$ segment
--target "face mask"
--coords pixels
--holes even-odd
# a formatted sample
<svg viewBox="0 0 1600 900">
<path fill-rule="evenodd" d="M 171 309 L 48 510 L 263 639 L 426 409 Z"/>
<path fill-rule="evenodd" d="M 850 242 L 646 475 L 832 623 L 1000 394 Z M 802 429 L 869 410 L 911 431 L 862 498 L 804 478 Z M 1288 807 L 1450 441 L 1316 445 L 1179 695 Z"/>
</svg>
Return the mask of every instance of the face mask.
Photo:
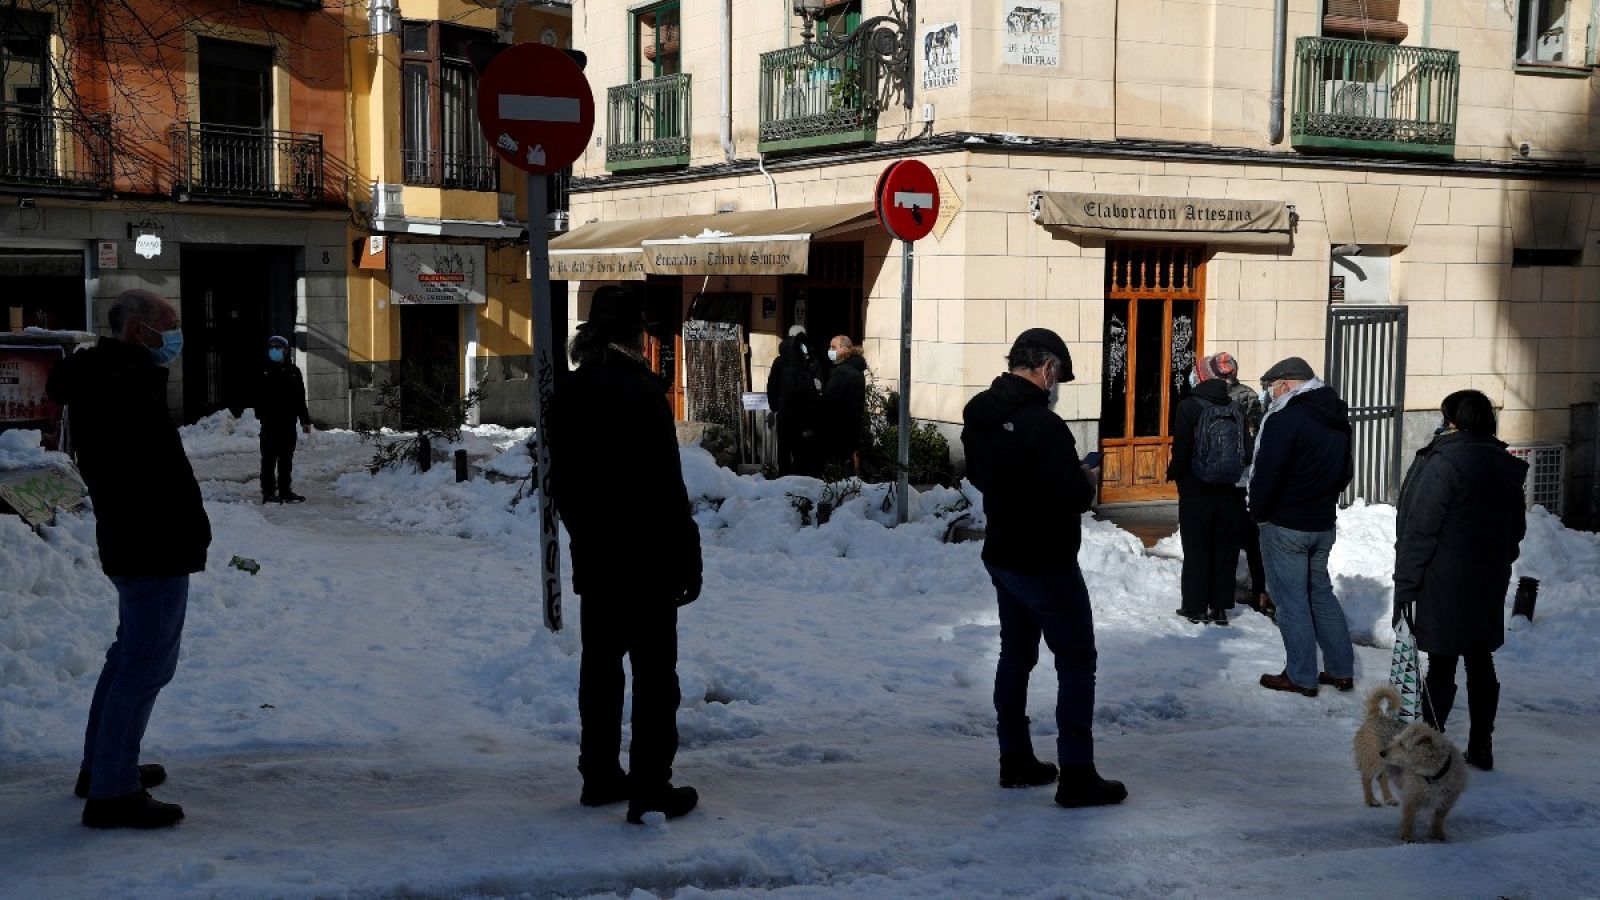
<svg viewBox="0 0 1600 900">
<path fill-rule="evenodd" d="M 838 350 L 831 348 L 828 351 L 827 355 L 830 361 L 836 362 L 838 358 Z"/>
<path fill-rule="evenodd" d="M 1191 370 L 1188 376 L 1188 384 L 1191 389 L 1195 388 L 1199 383 L 1198 371 Z"/>
<path fill-rule="evenodd" d="M 160 335 L 162 339 L 162 343 L 160 347 L 149 349 L 153 360 L 158 366 L 169 367 L 180 353 L 183 345 L 183 341 L 181 329 L 177 328 L 162 332 L 158 332 L 152 327 L 146 323 L 141 322 L 147 329 Z"/>
<path fill-rule="evenodd" d="M 1053 407 L 1059 399 L 1060 386 L 1059 382 L 1050 386 L 1048 393 L 1048 404 Z"/>
<path fill-rule="evenodd" d="M 1270 407 L 1273 400 L 1270 389 L 1264 387 L 1258 394 L 1261 404 L 1264 408 Z"/>
<path fill-rule="evenodd" d="M 285 351 L 281 348 L 273 347 L 268 352 L 269 360 L 275 363 L 280 363 L 284 361 L 285 357 Z"/>
</svg>

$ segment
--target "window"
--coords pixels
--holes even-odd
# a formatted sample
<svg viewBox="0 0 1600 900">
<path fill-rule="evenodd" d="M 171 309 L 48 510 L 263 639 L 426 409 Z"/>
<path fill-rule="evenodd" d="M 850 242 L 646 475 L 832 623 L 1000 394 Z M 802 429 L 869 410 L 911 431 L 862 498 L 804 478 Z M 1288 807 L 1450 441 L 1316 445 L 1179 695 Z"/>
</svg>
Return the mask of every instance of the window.
<svg viewBox="0 0 1600 900">
<path fill-rule="evenodd" d="M 0 105 L 42 107 L 48 106 L 47 36 L 49 32 L 49 18 L 47 14 L 20 11 L 13 8 L 0 10 Z"/>
<path fill-rule="evenodd" d="M 481 130 L 477 116 L 478 76 L 469 60 L 468 45 L 495 42 L 494 32 L 430 22 L 407 22 L 402 24 L 402 161 L 404 183 L 480 191 L 498 191 L 498 161 Z"/>
<path fill-rule="evenodd" d="M 1568 0 L 1520 0 L 1517 24 L 1517 62 L 1528 64 L 1560 64 L 1566 62 L 1568 11 Z"/>
<path fill-rule="evenodd" d="M 681 73 L 681 38 L 679 4 L 674 0 L 631 13 L 633 25 L 634 74 L 632 80 L 637 81 Z"/>
</svg>

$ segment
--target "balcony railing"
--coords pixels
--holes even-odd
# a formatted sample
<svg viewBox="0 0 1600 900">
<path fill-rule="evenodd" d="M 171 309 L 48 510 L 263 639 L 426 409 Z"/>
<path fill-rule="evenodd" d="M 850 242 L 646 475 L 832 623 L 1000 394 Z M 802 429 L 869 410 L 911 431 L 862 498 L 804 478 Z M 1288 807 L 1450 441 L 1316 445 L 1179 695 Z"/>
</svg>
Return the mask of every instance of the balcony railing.
<svg viewBox="0 0 1600 900">
<path fill-rule="evenodd" d="M 607 148 L 607 169 L 613 171 L 688 165 L 690 152 L 691 94 L 691 77 L 686 72 L 612 87 L 608 91 Z"/>
<path fill-rule="evenodd" d="M 1457 51 L 1305 36 L 1296 41 L 1295 88 L 1291 129 L 1292 144 L 1297 148 L 1320 148 L 1405 155 L 1454 156 L 1459 85 L 1459 60 Z"/>
<path fill-rule="evenodd" d="M 207 198 L 302 203 L 323 201 L 324 155 L 321 135 L 276 131 L 267 129 L 189 122 L 174 127 L 171 133 L 175 171 L 174 192 L 180 200 Z"/>
<path fill-rule="evenodd" d="M 496 155 L 470 155 L 439 151 L 402 149 L 403 180 L 405 184 L 459 190 L 490 192 L 499 190 L 499 164 Z"/>
<path fill-rule="evenodd" d="M 878 114 L 877 69 L 871 59 L 853 51 L 822 63 L 815 60 L 800 46 L 762 54 L 760 62 L 760 127 L 758 147 L 761 152 L 770 152 L 871 142 L 875 139 Z"/>
<path fill-rule="evenodd" d="M 106 120 L 43 110 L 38 107 L 0 103 L 0 184 L 45 189 L 106 191 L 112 188 L 111 146 L 109 125 Z"/>
</svg>

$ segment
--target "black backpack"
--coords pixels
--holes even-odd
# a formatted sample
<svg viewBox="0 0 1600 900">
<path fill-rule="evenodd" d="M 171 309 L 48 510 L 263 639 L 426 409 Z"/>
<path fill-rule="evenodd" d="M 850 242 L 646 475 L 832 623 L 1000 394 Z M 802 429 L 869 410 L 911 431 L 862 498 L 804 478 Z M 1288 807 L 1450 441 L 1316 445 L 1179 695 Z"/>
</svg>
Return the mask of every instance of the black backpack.
<svg viewBox="0 0 1600 900">
<path fill-rule="evenodd" d="M 1190 467 L 1193 474 L 1206 483 L 1221 485 L 1234 485 L 1242 478 L 1246 462 L 1246 427 L 1243 414 L 1233 402 L 1212 403 L 1206 402 L 1196 426 L 1193 455 Z"/>
</svg>

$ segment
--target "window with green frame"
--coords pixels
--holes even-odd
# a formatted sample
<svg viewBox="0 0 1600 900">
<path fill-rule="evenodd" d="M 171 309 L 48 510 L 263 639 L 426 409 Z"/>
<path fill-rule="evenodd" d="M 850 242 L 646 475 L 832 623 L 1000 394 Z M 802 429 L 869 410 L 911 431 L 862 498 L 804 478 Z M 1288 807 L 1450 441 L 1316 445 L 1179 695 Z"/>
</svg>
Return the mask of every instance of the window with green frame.
<svg viewBox="0 0 1600 900">
<path fill-rule="evenodd" d="M 830 35 L 841 36 L 851 34 L 856 30 L 862 20 L 861 0 L 841 0 L 843 1 L 825 4 L 823 24 Z"/>
<path fill-rule="evenodd" d="M 638 81 L 681 73 L 681 43 L 679 0 L 669 1 L 630 10 L 630 32 L 632 36 L 632 81 Z"/>
</svg>

